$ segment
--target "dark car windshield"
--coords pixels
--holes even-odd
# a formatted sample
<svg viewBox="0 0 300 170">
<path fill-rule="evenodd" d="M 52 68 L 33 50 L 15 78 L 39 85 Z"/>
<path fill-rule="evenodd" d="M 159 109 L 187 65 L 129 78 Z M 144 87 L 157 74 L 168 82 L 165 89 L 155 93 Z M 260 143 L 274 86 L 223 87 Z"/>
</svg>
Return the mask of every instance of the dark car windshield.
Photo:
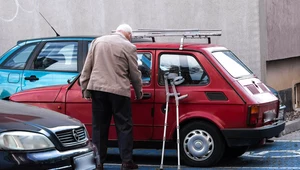
<svg viewBox="0 0 300 170">
<path fill-rule="evenodd" d="M 229 73 L 232 77 L 237 78 L 252 75 L 253 73 L 245 64 L 234 55 L 231 51 L 227 50 L 228 51 L 219 51 L 211 53 L 213 54 L 213 55 L 218 61 Z"/>
</svg>

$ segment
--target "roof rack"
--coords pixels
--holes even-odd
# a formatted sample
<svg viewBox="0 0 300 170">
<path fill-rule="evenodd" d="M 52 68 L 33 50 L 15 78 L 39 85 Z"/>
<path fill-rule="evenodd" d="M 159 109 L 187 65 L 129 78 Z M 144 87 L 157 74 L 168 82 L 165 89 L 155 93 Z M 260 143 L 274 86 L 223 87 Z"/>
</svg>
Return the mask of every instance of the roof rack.
<svg viewBox="0 0 300 170">
<path fill-rule="evenodd" d="M 221 30 L 210 30 L 190 29 L 139 29 L 134 31 L 133 32 L 133 38 L 152 38 L 152 41 L 155 42 L 155 37 L 169 37 L 180 36 L 181 38 L 181 40 L 179 50 L 181 50 L 183 49 L 184 39 L 208 39 L 208 44 L 212 43 L 211 42 L 211 37 L 214 36 L 221 36 Z"/>
<path fill-rule="evenodd" d="M 212 43 L 211 42 L 211 37 L 214 36 L 221 36 L 221 30 L 210 30 L 190 29 L 137 29 L 139 30 L 134 30 L 133 33 L 132 38 L 136 39 L 151 38 L 154 43 L 155 41 L 155 37 L 171 37 L 178 36 L 182 37 L 181 40 L 179 50 L 181 50 L 183 49 L 184 39 L 208 39 L 208 44 Z M 111 32 L 115 32 L 115 29 L 114 31 Z"/>
</svg>

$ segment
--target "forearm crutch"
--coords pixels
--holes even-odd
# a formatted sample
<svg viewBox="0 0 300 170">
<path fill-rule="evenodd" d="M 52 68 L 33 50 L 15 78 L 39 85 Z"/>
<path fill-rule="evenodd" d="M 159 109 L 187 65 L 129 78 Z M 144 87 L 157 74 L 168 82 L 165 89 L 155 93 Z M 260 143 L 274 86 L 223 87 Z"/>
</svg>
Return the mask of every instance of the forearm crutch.
<svg viewBox="0 0 300 170">
<path fill-rule="evenodd" d="M 165 117 L 164 124 L 163 141 L 162 150 L 161 161 L 160 168 L 161 170 L 163 169 L 164 153 L 165 148 L 166 134 L 167 122 L 168 112 L 168 108 L 169 100 L 170 96 L 174 96 L 174 94 L 169 92 L 168 79 L 169 73 L 165 73 L 164 76 L 165 89 L 166 93 L 166 100 Z"/>
<path fill-rule="evenodd" d="M 179 118 L 179 100 L 186 98 L 189 95 L 187 94 L 180 96 L 179 95 L 177 92 L 176 87 L 174 86 L 179 85 L 182 83 L 183 83 L 184 80 L 185 79 L 180 76 L 179 77 L 175 77 L 171 82 L 170 84 L 172 85 L 172 89 L 175 97 L 176 105 L 176 120 L 177 136 L 177 150 L 178 166 L 178 170 L 180 170 L 181 169 L 180 164 L 180 138 L 179 134 L 180 136 Z"/>
<path fill-rule="evenodd" d="M 186 95 L 179 97 L 180 94 L 176 91 L 175 85 L 177 85 L 181 84 L 184 80 L 185 79 L 180 76 L 179 78 L 178 75 L 175 73 L 166 73 L 164 76 L 165 85 L 166 97 L 166 102 L 165 117 L 164 126 L 163 141 L 162 152 L 160 169 L 162 170 L 163 168 L 163 164 L 165 145 L 166 137 L 166 133 L 168 114 L 168 109 L 169 99 L 171 96 L 175 96 L 176 103 L 176 107 L 177 133 L 177 137 L 178 163 L 178 169 L 180 169 L 180 155 L 179 148 L 179 127 L 178 116 L 179 118 L 178 109 L 178 100 L 179 100 L 184 98 L 188 96 Z M 168 80 L 170 80 L 172 85 L 173 91 L 173 93 L 170 93 L 169 91 Z M 175 87 L 175 92 L 174 90 Z M 174 85 L 174 89 L 173 87 Z"/>
</svg>

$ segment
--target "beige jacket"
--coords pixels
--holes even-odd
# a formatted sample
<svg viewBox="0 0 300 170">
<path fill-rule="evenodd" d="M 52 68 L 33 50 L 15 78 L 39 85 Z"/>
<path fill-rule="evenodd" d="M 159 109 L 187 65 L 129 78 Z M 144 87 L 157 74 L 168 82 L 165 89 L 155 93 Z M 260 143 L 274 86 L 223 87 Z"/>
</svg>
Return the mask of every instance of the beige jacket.
<svg viewBox="0 0 300 170">
<path fill-rule="evenodd" d="M 138 69 L 137 57 L 136 48 L 132 43 L 127 40 L 123 34 L 119 33 L 114 33 L 114 34 L 103 36 L 95 39 L 92 43 L 88 53 L 86 59 L 83 69 L 81 73 L 80 80 L 81 88 L 83 92 L 83 97 L 90 97 L 89 89 L 91 90 L 107 92 L 123 96 L 131 97 L 130 85 L 132 84 L 137 98 L 141 97 L 142 86 L 141 73 Z"/>
</svg>

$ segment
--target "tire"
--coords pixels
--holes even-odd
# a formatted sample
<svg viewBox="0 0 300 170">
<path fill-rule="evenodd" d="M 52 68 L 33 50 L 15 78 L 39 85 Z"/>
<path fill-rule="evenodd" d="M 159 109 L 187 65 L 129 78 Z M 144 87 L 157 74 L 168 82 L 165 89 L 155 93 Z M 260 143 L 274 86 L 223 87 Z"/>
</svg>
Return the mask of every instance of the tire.
<svg viewBox="0 0 300 170">
<path fill-rule="evenodd" d="M 242 155 L 247 151 L 249 147 L 247 146 L 241 146 L 239 147 L 227 147 L 225 152 L 224 154 L 224 158 L 234 158 L 238 157 Z"/>
<path fill-rule="evenodd" d="M 188 124 L 184 126 L 180 132 L 180 145 L 181 159 L 183 163 L 189 166 L 205 167 L 210 166 L 216 165 L 220 160 L 223 156 L 225 149 L 225 142 L 218 128 L 211 124 L 207 122 L 203 121 L 193 122 Z"/>
</svg>

